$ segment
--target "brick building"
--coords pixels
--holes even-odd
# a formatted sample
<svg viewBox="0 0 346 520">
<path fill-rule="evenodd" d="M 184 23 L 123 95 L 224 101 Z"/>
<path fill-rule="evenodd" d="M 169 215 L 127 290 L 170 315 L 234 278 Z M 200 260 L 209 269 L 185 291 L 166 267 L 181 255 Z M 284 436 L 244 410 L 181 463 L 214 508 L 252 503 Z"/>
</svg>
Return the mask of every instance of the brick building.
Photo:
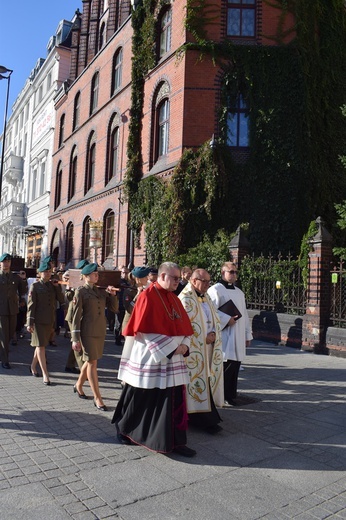
<svg viewBox="0 0 346 520">
<path fill-rule="evenodd" d="M 132 9 L 140 8 L 143 0 L 83 0 L 83 11 L 72 31 L 70 80 L 60 90 L 55 98 L 56 120 L 49 226 L 49 241 L 50 251 L 58 261 L 74 266 L 80 258 L 90 257 L 109 267 L 131 263 L 138 265 L 145 263 L 145 243 L 141 249 L 135 249 L 132 235 L 128 229 L 128 205 L 124 198 L 123 183 L 126 171 L 132 89 L 131 62 L 138 49 L 133 48 Z M 180 0 L 156 2 L 154 15 L 156 22 L 156 63 L 145 76 L 142 118 L 142 178 L 152 175 L 168 176 L 187 147 L 196 148 L 218 133 L 217 113 L 220 105 L 220 83 L 221 71 L 209 57 L 199 61 L 199 51 L 189 49 L 177 60 L 176 51 L 193 37 L 185 29 L 186 1 Z M 213 21 L 205 26 L 209 37 L 216 41 L 230 39 L 239 44 L 261 45 L 272 44 L 272 40 L 262 36 L 274 33 L 279 19 L 279 11 L 259 0 L 236 1 L 216 0 L 213 4 Z M 240 102 L 238 109 L 229 119 L 229 145 L 246 153 L 248 143 L 247 114 Z M 100 230 L 102 225 L 102 244 L 90 252 L 90 235 Z"/>
</svg>

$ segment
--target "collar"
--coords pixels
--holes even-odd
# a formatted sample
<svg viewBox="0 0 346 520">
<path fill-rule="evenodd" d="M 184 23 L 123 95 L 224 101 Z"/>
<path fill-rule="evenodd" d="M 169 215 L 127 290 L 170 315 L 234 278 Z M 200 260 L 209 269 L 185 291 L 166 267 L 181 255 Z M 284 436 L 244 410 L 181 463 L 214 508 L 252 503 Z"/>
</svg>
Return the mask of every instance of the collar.
<svg viewBox="0 0 346 520">
<path fill-rule="evenodd" d="M 226 289 L 230 289 L 235 290 L 235 288 L 234 284 L 228 282 L 222 279 L 218 282 L 221 283 Z"/>
<path fill-rule="evenodd" d="M 202 303 L 207 301 L 206 295 L 201 293 L 195 289 L 194 289 L 197 296 L 198 301 Z"/>
</svg>

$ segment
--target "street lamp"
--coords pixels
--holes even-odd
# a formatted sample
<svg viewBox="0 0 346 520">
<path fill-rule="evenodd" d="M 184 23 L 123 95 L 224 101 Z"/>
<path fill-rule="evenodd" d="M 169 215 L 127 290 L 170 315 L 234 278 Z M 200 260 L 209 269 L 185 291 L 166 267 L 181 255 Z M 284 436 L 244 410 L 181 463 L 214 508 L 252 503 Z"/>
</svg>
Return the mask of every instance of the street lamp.
<svg viewBox="0 0 346 520">
<path fill-rule="evenodd" d="M 7 119 L 8 103 L 9 99 L 10 83 L 10 78 L 13 71 L 12 70 L 0 65 L 0 80 L 6 79 L 8 83 L 7 84 L 7 89 L 5 106 L 3 131 L 2 142 L 1 166 L 0 173 L 0 206 L 1 208 L 2 185 L 3 171 L 4 165 L 5 143 L 6 137 Z"/>
</svg>

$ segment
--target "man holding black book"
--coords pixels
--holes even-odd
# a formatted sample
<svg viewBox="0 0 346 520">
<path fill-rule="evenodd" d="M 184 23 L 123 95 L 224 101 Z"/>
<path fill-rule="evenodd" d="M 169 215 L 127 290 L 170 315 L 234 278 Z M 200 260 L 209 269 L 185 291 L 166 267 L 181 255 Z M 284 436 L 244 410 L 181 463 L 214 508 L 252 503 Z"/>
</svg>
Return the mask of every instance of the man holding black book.
<svg viewBox="0 0 346 520">
<path fill-rule="evenodd" d="M 252 334 L 244 294 L 239 288 L 234 285 L 237 279 L 237 269 L 234 263 L 226 262 L 221 266 L 221 280 L 208 289 L 208 293 L 217 309 L 221 324 L 222 334 L 222 345 L 224 360 L 224 390 L 226 402 L 233 406 L 241 405 L 241 399 L 237 397 L 237 383 L 240 366 L 246 355 L 246 347 L 250 345 Z"/>
</svg>

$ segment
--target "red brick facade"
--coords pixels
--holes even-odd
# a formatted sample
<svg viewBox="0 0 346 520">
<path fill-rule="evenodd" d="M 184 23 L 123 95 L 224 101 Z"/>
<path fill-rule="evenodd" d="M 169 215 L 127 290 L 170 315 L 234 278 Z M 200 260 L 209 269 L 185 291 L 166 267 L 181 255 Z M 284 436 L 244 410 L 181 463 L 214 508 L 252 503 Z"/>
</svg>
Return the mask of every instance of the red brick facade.
<svg viewBox="0 0 346 520">
<path fill-rule="evenodd" d="M 56 255 L 59 262 L 70 262 L 74 266 L 83 255 L 82 243 L 83 223 L 87 217 L 102 221 L 109 210 L 114 211 L 114 248 L 109 260 L 115 267 L 132 262 L 137 266 L 145 263 L 145 244 L 142 236 L 142 249 L 133 251 L 131 236 L 127 228 L 128 210 L 123 196 L 122 185 L 126 169 L 126 148 L 129 135 L 129 112 L 131 105 L 131 78 L 132 32 L 129 1 L 109 0 L 107 12 L 100 12 L 101 0 L 83 0 L 83 11 L 80 22 L 80 31 L 77 24 L 72 37 L 72 51 L 70 85 L 56 99 L 56 128 L 59 129 L 61 118 L 65 114 L 64 138 L 60 148 L 58 131 L 55 139 L 49 232 L 50 248 Z M 176 0 L 170 3 L 172 17 L 170 50 L 165 53 L 146 77 L 144 97 L 142 140 L 143 176 L 168 173 L 179 159 L 184 149 L 188 147 L 196 148 L 217 133 L 217 118 L 220 71 L 207 56 L 201 61 L 197 52 L 189 51 L 178 62 L 174 53 L 188 38 L 184 24 L 186 12 L 186 1 Z M 154 141 L 154 114 L 157 97 L 163 93 L 169 100 L 170 106 L 168 152 L 157 161 L 153 155 Z M 255 44 L 272 43 L 262 34 L 273 34 L 277 21 L 277 10 L 271 8 L 264 2 L 256 1 L 257 19 Z M 105 182 L 107 167 L 107 144 L 113 117 L 117 118 L 119 131 L 117 174 L 107 185 Z M 208 29 L 208 36 L 218 41 L 226 36 L 227 1 L 220 0 L 213 3 L 220 15 Z M 95 145 L 95 170 L 93 186 L 85 194 L 85 181 L 90 137 Z M 120 88 L 111 96 L 113 58 L 120 47 L 122 51 L 122 72 Z M 75 195 L 68 201 L 69 178 L 73 149 L 77 157 L 77 171 Z M 94 74 L 99 73 L 99 86 L 97 108 L 90 116 L 91 87 Z M 80 92 L 80 113 L 78 126 L 73 130 L 75 97 Z M 72 256 L 66 251 L 67 243 L 66 229 L 69 224 L 73 226 L 73 239 Z M 56 204 L 57 172 L 62 172 L 60 202 Z M 105 260 L 104 251 L 100 249 L 98 259 L 102 264 Z M 102 23 L 106 26 L 105 34 L 101 32 Z M 100 50 L 102 37 L 106 41 Z"/>
</svg>

